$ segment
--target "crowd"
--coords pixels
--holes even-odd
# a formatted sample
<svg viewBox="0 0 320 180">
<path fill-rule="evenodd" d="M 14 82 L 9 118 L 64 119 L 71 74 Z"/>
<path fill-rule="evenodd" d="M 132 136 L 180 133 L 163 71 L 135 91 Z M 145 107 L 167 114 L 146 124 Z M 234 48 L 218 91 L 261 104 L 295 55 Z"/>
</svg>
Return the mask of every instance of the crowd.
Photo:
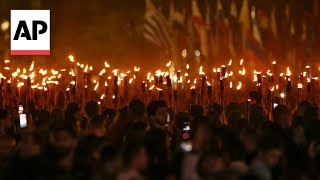
<svg viewBox="0 0 320 180">
<path fill-rule="evenodd" d="M 190 105 L 189 112 L 172 112 L 164 100 L 155 100 L 146 105 L 138 99 L 134 99 L 126 106 L 118 110 L 102 107 L 96 101 L 88 101 L 84 108 L 73 102 L 67 104 L 65 109 L 57 108 L 51 111 L 37 109 L 30 100 L 24 109 L 28 111 L 27 118 L 27 128 L 21 128 L 19 122 L 18 109 L 2 109 L 0 113 L 0 179 L 9 180 L 27 179 L 34 180 L 54 179 L 61 180 L 103 180 L 107 179 L 128 180 L 156 179 L 163 180 L 269 180 L 273 179 L 296 180 L 311 180 L 320 178 L 320 119 L 318 107 L 306 101 L 291 107 L 281 104 L 273 109 L 271 118 L 265 113 L 260 99 L 252 99 L 250 103 L 231 103 L 223 107 L 218 104 L 212 104 L 207 107 L 202 107 L 198 105 Z"/>
</svg>

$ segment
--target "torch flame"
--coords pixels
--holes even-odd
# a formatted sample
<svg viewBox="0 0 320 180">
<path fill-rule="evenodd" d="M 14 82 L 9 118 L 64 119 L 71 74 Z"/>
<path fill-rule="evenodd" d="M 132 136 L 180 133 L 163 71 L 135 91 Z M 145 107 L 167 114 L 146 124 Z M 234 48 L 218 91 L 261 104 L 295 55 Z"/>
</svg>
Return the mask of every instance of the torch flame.
<svg viewBox="0 0 320 180">
<path fill-rule="evenodd" d="M 102 94 L 100 98 L 102 101 L 104 99 L 105 95 L 106 94 Z"/>
<path fill-rule="evenodd" d="M 92 65 L 91 67 L 90 65 L 89 70 L 92 71 L 93 69 Z"/>
<path fill-rule="evenodd" d="M 211 86 L 211 82 L 210 84 L 209 81 L 206 81 L 207 85 L 210 86 Z"/>
<path fill-rule="evenodd" d="M 140 68 L 141 67 L 138 67 L 134 66 L 134 70 L 135 72 L 139 72 Z"/>
<path fill-rule="evenodd" d="M 71 81 L 70 83 L 71 85 L 75 85 L 76 84 L 75 81 Z"/>
<path fill-rule="evenodd" d="M 172 63 L 170 60 L 166 65 L 166 67 L 170 67 Z"/>
<path fill-rule="evenodd" d="M 115 99 L 115 95 L 113 95 L 112 98 Z"/>
<path fill-rule="evenodd" d="M 195 85 L 197 82 L 197 78 L 195 78 L 193 82 Z"/>
<path fill-rule="evenodd" d="M 186 69 L 188 70 L 190 68 L 188 63 L 187 65 L 186 63 Z"/>
<path fill-rule="evenodd" d="M 297 88 L 300 89 L 304 88 L 302 87 L 304 86 L 300 83 L 299 83 Z"/>
<path fill-rule="evenodd" d="M 193 86 L 192 85 L 190 89 L 195 89 L 195 83 Z"/>
<path fill-rule="evenodd" d="M 303 73 L 303 77 L 306 77 L 306 74 L 308 73 L 304 72 Z"/>
<path fill-rule="evenodd" d="M 74 62 L 74 56 L 73 55 L 69 55 L 68 57 L 70 61 L 70 62 Z"/>
<path fill-rule="evenodd" d="M 18 88 L 24 86 L 24 83 L 23 82 L 19 82 L 17 85 Z"/>
<path fill-rule="evenodd" d="M 233 83 L 231 81 L 229 84 L 230 89 L 234 88 L 233 87 Z"/>
<path fill-rule="evenodd" d="M 184 76 L 187 77 L 189 76 L 188 73 L 185 73 Z"/>
<path fill-rule="evenodd" d="M 16 77 L 18 74 L 19 73 L 16 72 L 12 73 L 12 77 Z"/>
<path fill-rule="evenodd" d="M 129 85 L 130 84 L 133 82 L 133 78 L 132 77 L 129 81 Z"/>
<path fill-rule="evenodd" d="M 309 69 L 311 67 L 308 65 L 307 64 L 306 69 Z"/>
<path fill-rule="evenodd" d="M 277 84 L 276 87 L 277 91 L 279 88 L 279 86 Z"/>
<path fill-rule="evenodd" d="M 4 60 L 5 65 L 6 63 L 10 63 L 10 60 Z"/>
<path fill-rule="evenodd" d="M 200 66 L 199 70 L 199 74 L 202 75 L 206 74 L 203 72 L 203 66 Z"/>
<path fill-rule="evenodd" d="M 106 80 L 104 84 L 106 85 L 104 86 L 108 86 L 108 84 Z"/>
<path fill-rule="evenodd" d="M 38 87 L 38 84 L 34 85 L 32 85 L 31 88 L 34 89 Z"/>
<path fill-rule="evenodd" d="M 66 91 L 70 91 L 70 88 L 67 88 Z"/>
<path fill-rule="evenodd" d="M 183 49 L 182 54 L 181 53 L 182 57 L 186 58 L 187 56 L 187 50 L 185 49 Z"/>
<path fill-rule="evenodd" d="M 281 92 L 283 93 L 280 93 L 280 97 L 283 98 L 285 97 L 285 93 Z"/>
<path fill-rule="evenodd" d="M 242 67 L 243 61 L 243 59 L 240 60 L 240 64 Z"/>
<path fill-rule="evenodd" d="M 238 90 L 240 90 L 242 86 L 242 84 L 243 83 L 239 82 L 236 88 Z"/>
<path fill-rule="evenodd" d="M 110 66 L 106 60 L 104 64 L 106 68 L 110 68 Z"/>
<path fill-rule="evenodd" d="M 24 67 L 23 69 L 23 73 L 26 73 L 26 69 Z"/>
<path fill-rule="evenodd" d="M 98 89 L 99 83 L 97 83 L 94 88 L 95 91 Z"/>
<path fill-rule="evenodd" d="M 34 62 L 33 60 L 30 66 L 29 71 L 33 71 L 34 67 Z"/>
<path fill-rule="evenodd" d="M 229 66 L 233 65 L 232 64 L 232 59 L 230 59 L 228 65 Z"/>
<path fill-rule="evenodd" d="M 162 91 L 162 89 L 157 87 L 156 86 L 156 90 L 161 91 Z"/>
<path fill-rule="evenodd" d="M 219 69 L 218 67 L 217 72 L 220 72 L 220 68 Z"/>
<path fill-rule="evenodd" d="M 275 87 L 273 85 L 271 89 L 270 89 L 272 93 L 274 91 Z"/>
<path fill-rule="evenodd" d="M 217 72 L 216 68 L 213 68 L 213 72 L 216 73 Z"/>
<path fill-rule="evenodd" d="M 276 63 L 276 61 L 273 61 L 272 64 L 275 65 Z"/>
<path fill-rule="evenodd" d="M 310 78 L 307 78 L 307 82 L 310 83 Z"/>
<path fill-rule="evenodd" d="M 11 83 L 11 77 L 7 82 L 7 83 Z"/>
<path fill-rule="evenodd" d="M 286 75 L 289 76 L 291 75 L 291 72 L 289 67 L 287 67 L 287 71 Z"/>
<path fill-rule="evenodd" d="M 99 74 L 99 76 L 101 76 L 107 71 L 104 69 L 102 69 Z"/>
<path fill-rule="evenodd" d="M 84 72 L 86 73 L 88 70 L 88 66 L 89 68 L 88 63 L 85 67 Z"/>
<path fill-rule="evenodd" d="M 253 82 L 256 82 L 258 79 L 257 75 L 255 73 L 254 77 Z"/>
<path fill-rule="evenodd" d="M 119 69 L 115 69 L 112 71 L 114 74 L 114 76 L 117 76 L 118 74 Z"/>
<path fill-rule="evenodd" d="M 152 85 L 149 89 L 149 90 L 153 90 L 155 86 L 156 85 Z"/>
<path fill-rule="evenodd" d="M 284 76 L 283 75 L 283 73 L 280 73 L 280 77 Z"/>
</svg>

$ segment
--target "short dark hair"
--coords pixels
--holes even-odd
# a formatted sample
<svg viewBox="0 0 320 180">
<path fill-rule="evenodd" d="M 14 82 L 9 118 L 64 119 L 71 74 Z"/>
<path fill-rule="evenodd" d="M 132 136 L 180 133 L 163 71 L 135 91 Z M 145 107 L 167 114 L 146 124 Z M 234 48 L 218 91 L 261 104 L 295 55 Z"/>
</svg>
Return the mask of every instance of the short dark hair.
<svg viewBox="0 0 320 180">
<path fill-rule="evenodd" d="M 277 107 L 273 109 L 272 114 L 272 115 L 274 122 L 275 122 L 279 123 L 285 115 L 287 115 L 291 113 L 289 108 L 287 106 L 283 105 L 281 105 L 277 106 Z"/>
<path fill-rule="evenodd" d="M 123 153 L 123 157 L 124 163 L 128 165 L 128 164 L 132 162 L 132 161 L 139 151 L 143 148 L 145 148 L 145 145 L 142 143 L 135 143 L 133 144 L 127 144 L 124 149 Z"/>
<path fill-rule="evenodd" d="M 138 99 L 133 99 L 129 104 L 129 108 L 130 110 L 133 115 L 144 115 L 145 111 L 145 106 L 144 102 Z"/>
<path fill-rule="evenodd" d="M 104 126 L 105 120 L 105 119 L 100 115 L 97 114 L 93 116 L 90 120 L 89 124 L 89 128 L 100 128 Z"/>
<path fill-rule="evenodd" d="M 262 152 L 268 152 L 275 149 L 282 149 L 281 143 L 279 139 L 279 138 L 276 137 L 272 135 L 264 135 L 262 136 L 261 136 L 258 142 L 258 150 Z"/>
<path fill-rule="evenodd" d="M 87 114 L 89 117 L 90 118 L 95 115 L 99 113 L 99 107 L 98 102 L 94 101 L 91 101 L 87 102 L 85 106 L 85 110 Z"/>
<path fill-rule="evenodd" d="M 165 101 L 161 100 L 154 100 L 150 102 L 147 108 L 148 114 L 150 116 L 151 116 L 155 115 L 156 111 L 160 108 L 163 107 L 167 107 L 167 103 Z"/>
</svg>

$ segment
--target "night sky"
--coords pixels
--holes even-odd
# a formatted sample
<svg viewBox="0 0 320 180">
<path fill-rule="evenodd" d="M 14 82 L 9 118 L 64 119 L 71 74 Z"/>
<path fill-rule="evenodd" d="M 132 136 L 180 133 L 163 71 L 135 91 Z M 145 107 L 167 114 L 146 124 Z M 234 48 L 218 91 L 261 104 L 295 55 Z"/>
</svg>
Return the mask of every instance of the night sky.
<svg viewBox="0 0 320 180">
<path fill-rule="evenodd" d="M 164 62 L 168 61 L 162 55 L 161 50 L 145 40 L 143 36 L 143 27 L 145 7 L 144 0 L 49 0 L 41 0 L 41 5 L 40 9 L 51 9 L 51 23 L 52 54 L 50 58 L 62 64 L 69 53 L 74 54 L 80 61 L 93 63 L 97 64 L 106 60 L 115 65 L 125 66 L 127 63 L 151 66 L 153 61 L 161 60 Z M 8 18 L 10 9 L 27 9 L 32 8 L 37 5 L 32 4 L 33 0 L 2 0 L 0 3 L 0 13 L 1 19 Z M 312 12 L 312 0 L 296 0 L 290 2 L 294 10 L 295 21 L 299 21 L 299 17 L 306 12 Z M 260 0 L 250 2 L 263 9 L 269 10 L 274 3 L 278 9 L 284 9 L 284 4 L 290 1 L 285 0 L 274 0 L 272 4 L 270 0 Z M 189 0 L 175 0 L 176 9 L 190 8 Z M 166 14 L 170 0 L 155 0 L 155 2 L 162 10 Z M 215 10 L 216 0 L 199 0 L 201 10 L 205 9 L 204 5 L 207 1 Z M 229 12 L 228 6 L 229 0 L 222 1 L 226 11 Z M 238 1 L 238 12 L 242 2 Z M 279 16 L 278 19 L 280 22 L 283 17 Z"/>
</svg>

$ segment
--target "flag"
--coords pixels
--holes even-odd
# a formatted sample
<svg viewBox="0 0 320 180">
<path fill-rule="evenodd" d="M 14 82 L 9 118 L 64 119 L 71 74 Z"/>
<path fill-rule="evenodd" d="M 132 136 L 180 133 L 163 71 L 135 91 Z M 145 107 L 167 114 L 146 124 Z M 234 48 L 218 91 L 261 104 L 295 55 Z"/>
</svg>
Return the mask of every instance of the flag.
<svg viewBox="0 0 320 180">
<path fill-rule="evenodd" d="M 251 16 L 253 24 L 252 31 L 249 31 L 247 36 L 246 39 L 246 45 L 245 52 L 250 59 L 255 60 L 255 65 L 259 64 L 262 65 L 266 64 L 267 56 L 266 52 L 263 46 L 263 44 L 260 33 L 258 25 L 256 21 L 255 12 L 255 8 L 253 7 L 252 9 Z"/>
<path fill-rule="evenodd" d="M 192 9 L 193 23 L 196 35 L 199 37 L 199 41 L 201 53 L 204 57 L 208 57 L 208 46 L 206 30 L 205 24 L 198 6 L 198 4 L 196 0 L 192 0 Z"/>
<path fill-rule="evenodd" d="M 169 24 L 165 17 L 163 16 L 161 12 L 157 10 L 151 0 L 146 0 L 145 25 L 144 23 L 144 37 L 151 42 L 160 47 L 164 49 L 168 52 L 173 56 L 174 56 L 174 42 L 172 39 L 172 33 L 170 29 Z"/>
<path fill-rule="evenodd" d="M 270 21 L 270 25 L 271 31 L 274 37 L 276 38 L 278 35 L 276 20 L 276 10 L 274 6 L 272 8 Z"/>
<path fill-rule="evenodd" d="M 242 38 L 243 44 L 242 44 L 243 46 L 241 47 L 245 47 L 246 41 L 246 37 L 248 33 L 248 32 L 250 29 L 250 22 L 249 9 L 248 0 L 244 0 L 242 4 L 241 12 L 240 13 L 239 22 L 241 23 L 242 29 Z"/>
</svg>

